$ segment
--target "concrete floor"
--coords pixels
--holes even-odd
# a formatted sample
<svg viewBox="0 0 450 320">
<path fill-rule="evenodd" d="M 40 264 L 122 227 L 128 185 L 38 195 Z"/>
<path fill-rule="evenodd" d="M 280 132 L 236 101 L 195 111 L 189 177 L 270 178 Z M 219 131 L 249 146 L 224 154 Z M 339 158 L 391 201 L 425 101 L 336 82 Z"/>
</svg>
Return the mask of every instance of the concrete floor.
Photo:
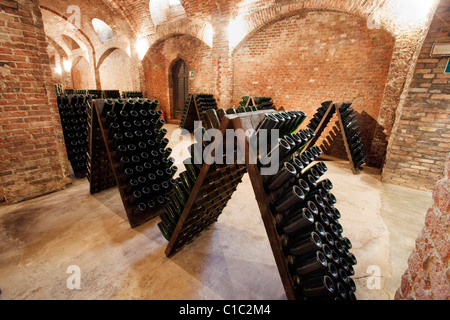
<svg viewBox="0 0 450 320">
<path fill-rule="evenodd" d="M 78 180 L 65 190 L 13 205 L 0 207 L 0 299 L 195 299 L 257 299 L 282 300 L 286 298 L 254 196 L 248 175 L 246 175 L 216 224 L 184 249 L 169 259 L 164 254 L 167 242 L 159 232 L 156 218 L 135 229 L 130 229 L 117 188 L 113 188 L 91 196 L 87 180 Z M 431 193 L 383 184 L 375 171 L 369 168 L 354 176 L 345 161 L 325 161 L 329 169 L 325 176 L 334 183 L 333 192 L 338 200 L 336 206 L 342 214 L 341 222 L 345 234 L 353 243 L 352 251 L 358 259 L 353 279 L 357 282 L 357 299 L 381 300 L 392 299 L 398 287 L 416 238 L 423 226 L 426 212 L 431 205 Z M 68 268 L 75 265 L 81 270 L 81 288 L 72 290 L 67 288 Z M 179 167 L 184 157 L 181 153 L 190 141 L 178 143 L 172 138 L 171 142 Z M 169 125 L 170 133 L 177 127 Z M 379 274 L 371 273 L 379 269 Z"/>
</svg>

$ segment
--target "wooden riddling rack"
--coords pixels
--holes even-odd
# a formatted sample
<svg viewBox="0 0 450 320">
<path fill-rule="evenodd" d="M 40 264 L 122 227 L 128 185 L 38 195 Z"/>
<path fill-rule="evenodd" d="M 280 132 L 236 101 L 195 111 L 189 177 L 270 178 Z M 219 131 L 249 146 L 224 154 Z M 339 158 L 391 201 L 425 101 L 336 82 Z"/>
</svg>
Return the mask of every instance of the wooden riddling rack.
<svg viewBox="0 0 450 320">
<path fill-rule="evenodd" d="M 156 134 L 161 135 L 160 144 L 153 147 L 145 143 L 150 136 L 133 134 L 132 144 L 138 146 L 135 152 L 128 149 L 117 156 L 117 150 L 113 145 L 113 138 L 104 116 L 103 110 L 106 100 L 94 100 L 91 105 L 91 150 L 89 180 L 91 184 L 91 193 L 95 193 L 117 185 L 131 228 L 136 227 L 153 218 L 158 216 L 168 198 L 166 194 L 170 193 L 173 186 L 170 182 L 171 178 L 178 168 L 172 164 L 176 161 L 169 157 L 171 149 L 166 147 L 169 141 L 163 135 L 168 132 L 161 127 L 166 123 L 160 117 L 162 113 L 153 112 L 159 119 L 154 123 L 158 123 L 158 133 L 154 133 L 151 139 L 156 138 Z M 124 165 L 123 170 L 119 170 L 119 163 L 124 155 L 129 160 L 129 164 Z M 115 129 L 115 133 L 119 133 L 125 136 L 124 127 L 120 125 Z M 136 170 L 127 176 L 124 168 L 135 168 Z M 141 153 L 145 153 L 152 162 L 150 167 L 144 164 L 150 164 L 150 160 L 145 161 Z M 139 117 L 138 123 L 144 123 L 145 117 L 140 114 L 136 113 Z M 147 129 L 154 132 L 156 128 L 152 122 Z M 139 196 L 136 201 L 132 192 L 139 191 Z M 131 184 L 132 178 L 140 184 Z M 146 179 L 137 181 L 138 176 Z M 159 189 L 151 189 L 156 184 Z M 149 180 L 152 173 L 154 180 Z M 116 103 L 113 99 L 110 103 Z M 138 165 L 140 170 L 136 171 Z M 163 177 L 168 179 L 162 181 Z M 132 163 L 135 157 L 136 162 Z M 142 157 L 136 156 L 138 153 Z M 156 165 L 153 160 L 157 160 Z M 158 150 L 162 149 L 163 153 Z"/>
<path fill-rule="evenodd" d="M 178 199 L 174 199 L 172 203 L 168 205 L 166 214 L 171 214 L 175 211 L 175 221 L 172 222 L 173 228 L 166 239 L 170 240 L 165 252 L 169 256 L 180 250 L 185 245 L 193 240 L 206 230 L 216 221 L 231 198 L 246 171 L 245 165 L 241 164 L 226 164 L 225 160 L 222 165 L 217 164 L 209 165 L 210 161 L 208 158 L 203 165 L 195 165 L 195 144 L 191 146 L 191 171 L 186 170 L 179 175 L 183 178 L 189 178 L 183 175 L 191 174 L 191 179 L 195 181 L 194 185 L 186 192 L 190 195 L 184 204 L 180 203 L 176 206 L 181 209 L 176 213 L 177 209 L 173 207 L 173 203 L 178 203 Z M 225 138 L 226 129 L 232 129 L 232 123 L 225 117 L 219 129 Z M 197 145 L 200 149 L 197 154 L 202 158 L 203 148 L 198 141 Z M 167 216 L 162 215 L 162 220 L 167 222 Z M 167 234 L 167 230 L 161 230 L 163 234 Z"/>
<path fill-rule="evenodd" d="M 215 165 L 209 165 L 207 160 L 201 167 L 194 184 L 174 230 L 170 237 L 165 253 L 169 257 L 182 249 L 184 245 L 191 242 L 215 222 L 234 192 L 244 173 L 248 172 L 266 231 L 287 298 L 291 300 L 301 300 L 306 298 L 296 288 L 299 284 L 296 280 L 284 248 L 272 207 L 275 197 L 281 194 L 267 193 L 265 185 L 270 176 L 261 176 L 259 165 L 251 162 L 249 158 L 250 143 L 247 137 L 245 141 L 245 165 L 238 166 L 228 165 L 229 168 L 219 168 Z M 234 181 L 230 190 L 225 190 L 223 199 L 219 199 L 216 211 L 212 214 L 198 206 L 199 198 L 205 197 L 204 190 L 210 188 L 212 179 L 218 179 L 213 175 L 219 170 L 228 170 L 227 175 L 231 175 L 230 181 Z M 220 130 L 223 134 L 227 129 L 241 129 L 245 132 L 254 132 L 266 114 L 276 113 L 275 109 L 228 115 L 224 116 L 221 121 Z M 221 145 L 226 146 L 230 141 L 217 141 L 212 142 L 217 144 L 215 150 Z M 215 199 L 216 194 L 210 194 L 208 199 Z M 209 207 L 215 207 L 211 203 Z M 351 264 L 348 268 L 352 270 Z M 353 293 L 348 294 L 354 297 Z M 234 178 L 232 175 L 234 170 Z"/>
<path fill-rule="evenodd" d="M 217 109 L 217 104 L 216 100 L 212 94 L 197 93 L 188 95 L 185 105 L 182 117 L 180 124 L 180 128 L 184 129 L 192 133 L 194 130 L 194 121 L 203 121 L 203 112 L 204 112 L 210 109 Z"/>
<path fill-rule="evenodd" d="M 260 110 L 276 110 L 276 107 L 275 107 L 271 97 L 264 97 L 248 96 L 244 96 L 241 102 L 240 103 L 240 107 L 244 107 L 247 111 L 249 111 L 248 107 L 256 107 L 256 110 L 253 109 L 253 111 Z"/>
<path fill-rule="evenodd" d="M 71 164 L 75 177 L 82 178 L 86 176 L 87 151 L 89 144 L 88 136 L 87 117 L 86 111 L 87 109 L 86 97 L 82 95 L 72 95 L 63 97 L 58 95 L 57 99 L 58 109 L 60 117 L 68 159 Z"/>
<path fill-rule="evenodd" d="M 342 136 L 347 155 L 349 160 L 352 171 L 355 174 L 362 170 L 362 166 L 367 158 L 361 138 L 359 128 L 356 124 L 356 119 L 352 109 L 350 102 L 342 102 L 324 101 L 308 125 L 315 133 L 315 137 L 308 143 L 307 147 L 312 146 L 316 143 L 334 115 L 335 113 L 337 115 L 340 132 Z M 349 119 L 352 119 L 350 124 Z"/>
</svg>

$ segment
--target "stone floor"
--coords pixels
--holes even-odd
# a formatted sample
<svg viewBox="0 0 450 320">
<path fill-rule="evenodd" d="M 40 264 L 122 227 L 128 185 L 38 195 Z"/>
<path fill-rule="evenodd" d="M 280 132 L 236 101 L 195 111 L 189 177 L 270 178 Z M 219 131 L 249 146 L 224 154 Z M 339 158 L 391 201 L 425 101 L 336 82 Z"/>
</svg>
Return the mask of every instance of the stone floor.
<svg viewBox="0 0 450 320">
<path fill-rule="evenodd" d="M 164 254 L 167 242 L 159 232 L 156 218 L 135 229 L 130 229 L 117 188 L 113 188 L 91 196 L 87 180 L 76 180 L 67 189 L 14 205 L 0 207 L 0 299 L 199 299 L 255 299 L 282 300 L 286 298 L 254 196 L 248 175 L 246 175 L 214 227 L 202 234 L 198 239 L 169 259 Z M 345 161 L 325 161 L 329 169 L 325 176 L 333 182 L 338 208 L 342 214 L 341 222 L 345 234 L 353 243 L 352 251 L 358 259 L 354 276 L 357 286 L 356 298 L 375 300 L 393 299 L 418 234 L 423 227 L 425 214 L 431 203 L 431 193 L 383 184 L 375 170 L 366 167 L 359 175 L 354 175 Z M 67 286 L 68 268 L 75 265 L 81 270 L 81 289 L 70 290 Z M 180 155 L 173 151 L 181 168 L 182 150 L 189 144 L 189 140 L 178 143 Z M 176 141 L 170 140 L 174 149 Z"/>
</svg>

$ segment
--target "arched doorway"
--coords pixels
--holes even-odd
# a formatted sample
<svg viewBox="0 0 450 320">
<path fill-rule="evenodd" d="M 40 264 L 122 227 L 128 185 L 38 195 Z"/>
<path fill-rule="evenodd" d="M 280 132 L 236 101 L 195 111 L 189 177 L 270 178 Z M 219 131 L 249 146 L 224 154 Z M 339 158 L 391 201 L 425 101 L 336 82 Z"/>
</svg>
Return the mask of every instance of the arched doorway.
<svg viewBox="0 0 450 320">
<path fill-rule="evenodd" d="M 188 95 L 188 69 L 185 62 L 181 59 L 177 59 L 172 65 L 170 72 L 172 76 L 173 92 L 173 99 L 172 104 L 173 108 L 172 115 L 174 119 L 181 119 L 183 113 L 184 105 Z"/>
</svg>

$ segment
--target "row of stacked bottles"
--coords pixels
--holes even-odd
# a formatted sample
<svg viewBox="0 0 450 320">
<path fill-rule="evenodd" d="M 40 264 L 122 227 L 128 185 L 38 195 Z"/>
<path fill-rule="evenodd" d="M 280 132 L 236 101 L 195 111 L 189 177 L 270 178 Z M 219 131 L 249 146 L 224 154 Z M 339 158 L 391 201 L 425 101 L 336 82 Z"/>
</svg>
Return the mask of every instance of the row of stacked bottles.
<svg viewBox="0 0 450 320">
<path fill-rule="evenodd" d="M 58 109 L 62 127 L 67 154 L 75 176 L 81 178 L 85 176 L 86 172 L 87 154 L 89 146 L 87 116 L 86 112 L 87 106 L 86 99 L 90 98 L 83 95 L 66 95 L 62 94 L 57 96 Z"/>
<path fill-rule="evenodd" d="M 90 183 L 90 193 L 94 194 L 112 187 L 116 186 L 116 182 L 108 155 L 105 142 L 103 137 L 98 118 L 93 109 L 93 100 L 90 100 L 87 105 L 87 120 L 89 131 L 88 138 L 89 136 L 89 148 L 87 156 L 88 157 L 86 177 Z"/>
<path fill-rule="evenodd" d="M 103 90 L 103 98 L 106 99 L 119 99 L 121 97 L 120 92 L 119 90 Z"/>
<path fill-rule="evenodd" d="M 332 117 L 333 113 L 334 112 L 330 112 L 328 115 L 326 114 L 330 107 L 332 103 L 332 101 L 326 101 L 321 104 L 321 105 L 316 111 L 316 112 L 310 120 L 309 124 L 306 126 L 316 132 L 318 128 L 322 121 L 323 121 L 323 126 L 326 126 L 330 121 Z"/>
<path fill-rule="evenodd" d="M 166 121 L 162 119 L 162 111 L 156 110 L 159 104 L 156 100 L 144 99 L 130 99 L 126 100 L 119 99 L 115 100 L 105 100 L 101 114 L 102 121 L 104 125 L 107 143 L 110 153 L 110 159 L 117 175 L 118 186 L 121 193 L 126 210 L 136 216 L 141 216 L 162 206 L 170 200 L 169 196 L 174 185 L 174 176 L 178 168 L 174 165 L 175 159 L 171 156 L 172 150 L 168 145 L 167 130 L 163 127 Z"/>
<path fill-rule="evenodd" d="M 122 92 L 122 97 L 123 99 L 136 98 L 143 98 L 143 93 L 140 91 L 126 91 Z"/>
<path fill-rule="evenodd" d="M 185 101 L 182 116 L 180 122 L 180 128 L 183 129 L 185 128 L 185 125 L 189 109 L 189 107 L 191 99 L 192 94 L 188 94 L 187 98 Z"/>
<path fill-rule="evenodd" d="M 265 191 L 271 200 L 270 207 L 276 226 L 279 241 L 286 259 L 292 283 L 294 284 L 296 299 L 312 299 L 329 300 L 355 299 L 356 286 L 351 276 L 355 274 L 353 267 L 357 262 L 355 256 L 349 251 L 352 247 L 350 240 L 343 236 L 343 229 L 339 221 L 341 215 L 336 206 L 336 198 L 331 192 L 333 185 L 329 179 L 320 179 L 328 169 L 322 161 L 316 161 L 321 154 L 321 149 L 315 146 L 304 150 L 310 140 L 316 136 L 311 128 L 296 130 L 286 111 L 277 114 L 267 115 L 261 123 L 258 129 L 279 129 L 282 137 L 267 153 L 261 156 L 260 168 L 265 166 L 264 156 L 275 155 L 281 160 L 278 174 L 264 178 L 264 185 Z"/>
<path fill-rule="evenodd" d="M 62 94 L 67 95 L 74 95 L 74 94 L 78 95 L 82 94 L 83 95 L 91 96 L 92 99 L 117 99 L 121 98 L 125 99 L 132 98 L 143 98 L 143 93 L 140 91 L 125 91 L 121 92 L 118 90 L 104 90 L 88 89 L 90 90 L 84 89 L 57 89 L 57 96 Z"/>
<path fill-rule="evenodd" d="M 345 103 L 340 106 L 340 114 L 343 124 L 345 136 L 353 164 L 355 168 L 360 169 L 362 165 L 366 162 L 367 156 L 365 148 L 362 139 L 360 128 L 357 123 L 357 117 L 353 109 L 349 103 Z"/>
<path fill-rule="evenodd" d="M 183 223 L 179 234 L 182 234 L 175 245 L 178 249 L 190 242 L 205 230 L 207 230 L 218 218 L 227 204 L 237 187 L 246 171 L 245 165 L 236 164 L 226 164 L 225 158 L 221 164 L 213 164 L 210 168 L 199 190 L 195 195 L 195 199 L 191 199 L 192 205 L 188 214 L 187 220 Z M 202 158 L 205 148 L 211 143 L 209 138 L 192 144 L 189 148 L 190 157 L 183 162 L 186 170 L 180 173 L 179 177 L 175 179 L 177 183 L 171 196 L 171 202 L 167 204 L 164 211 L 160 216 L 161 220 L 158 224 L 159 229 L 165 238 L 170 241 L 188 202 L 191 196 L 198 177 L 203 166 L 203 160 Z M 203 123 L 204 127 L 198 128 L 195 130 L 201 130 L 204 136 L 207 129 L 219 129 L 222 120 L 226 113 L 225 109 L 217 109 L 211 108 L 202 112 Z"/>
<path fill-rule="evenodd" d="M 353 167 L 357 170 L 361 170 L 362 165 L 365 163 L 368 157 L 365 150 L 362 136 L 360 130 L 360 128 L 357 123 L 357 117 L 353 108 L 351 107 L 352 103 L 348 102 L 345 102 L 341 104 L 335 104 L 331 101 L 324 101 L 321 105 L 311 119 L 307 127 L 311 129 L 318 135 L 320 135 L 331 120 L 334 114 L 338 112 L 338 119 L 342 122 L 340 126 L 346 148 L 348 148 L 348 155 Z"/>
<path fill-rule="evenodd" d="M 241 102 L 240 100 L 238 108 L 254 107 L 253 111 L 260 110 L 268 110 L 275 109 L 275 107 L 271 97 L 262 96 L 260 97 L 247 96 L 243 96 Z"/>
</svg>

